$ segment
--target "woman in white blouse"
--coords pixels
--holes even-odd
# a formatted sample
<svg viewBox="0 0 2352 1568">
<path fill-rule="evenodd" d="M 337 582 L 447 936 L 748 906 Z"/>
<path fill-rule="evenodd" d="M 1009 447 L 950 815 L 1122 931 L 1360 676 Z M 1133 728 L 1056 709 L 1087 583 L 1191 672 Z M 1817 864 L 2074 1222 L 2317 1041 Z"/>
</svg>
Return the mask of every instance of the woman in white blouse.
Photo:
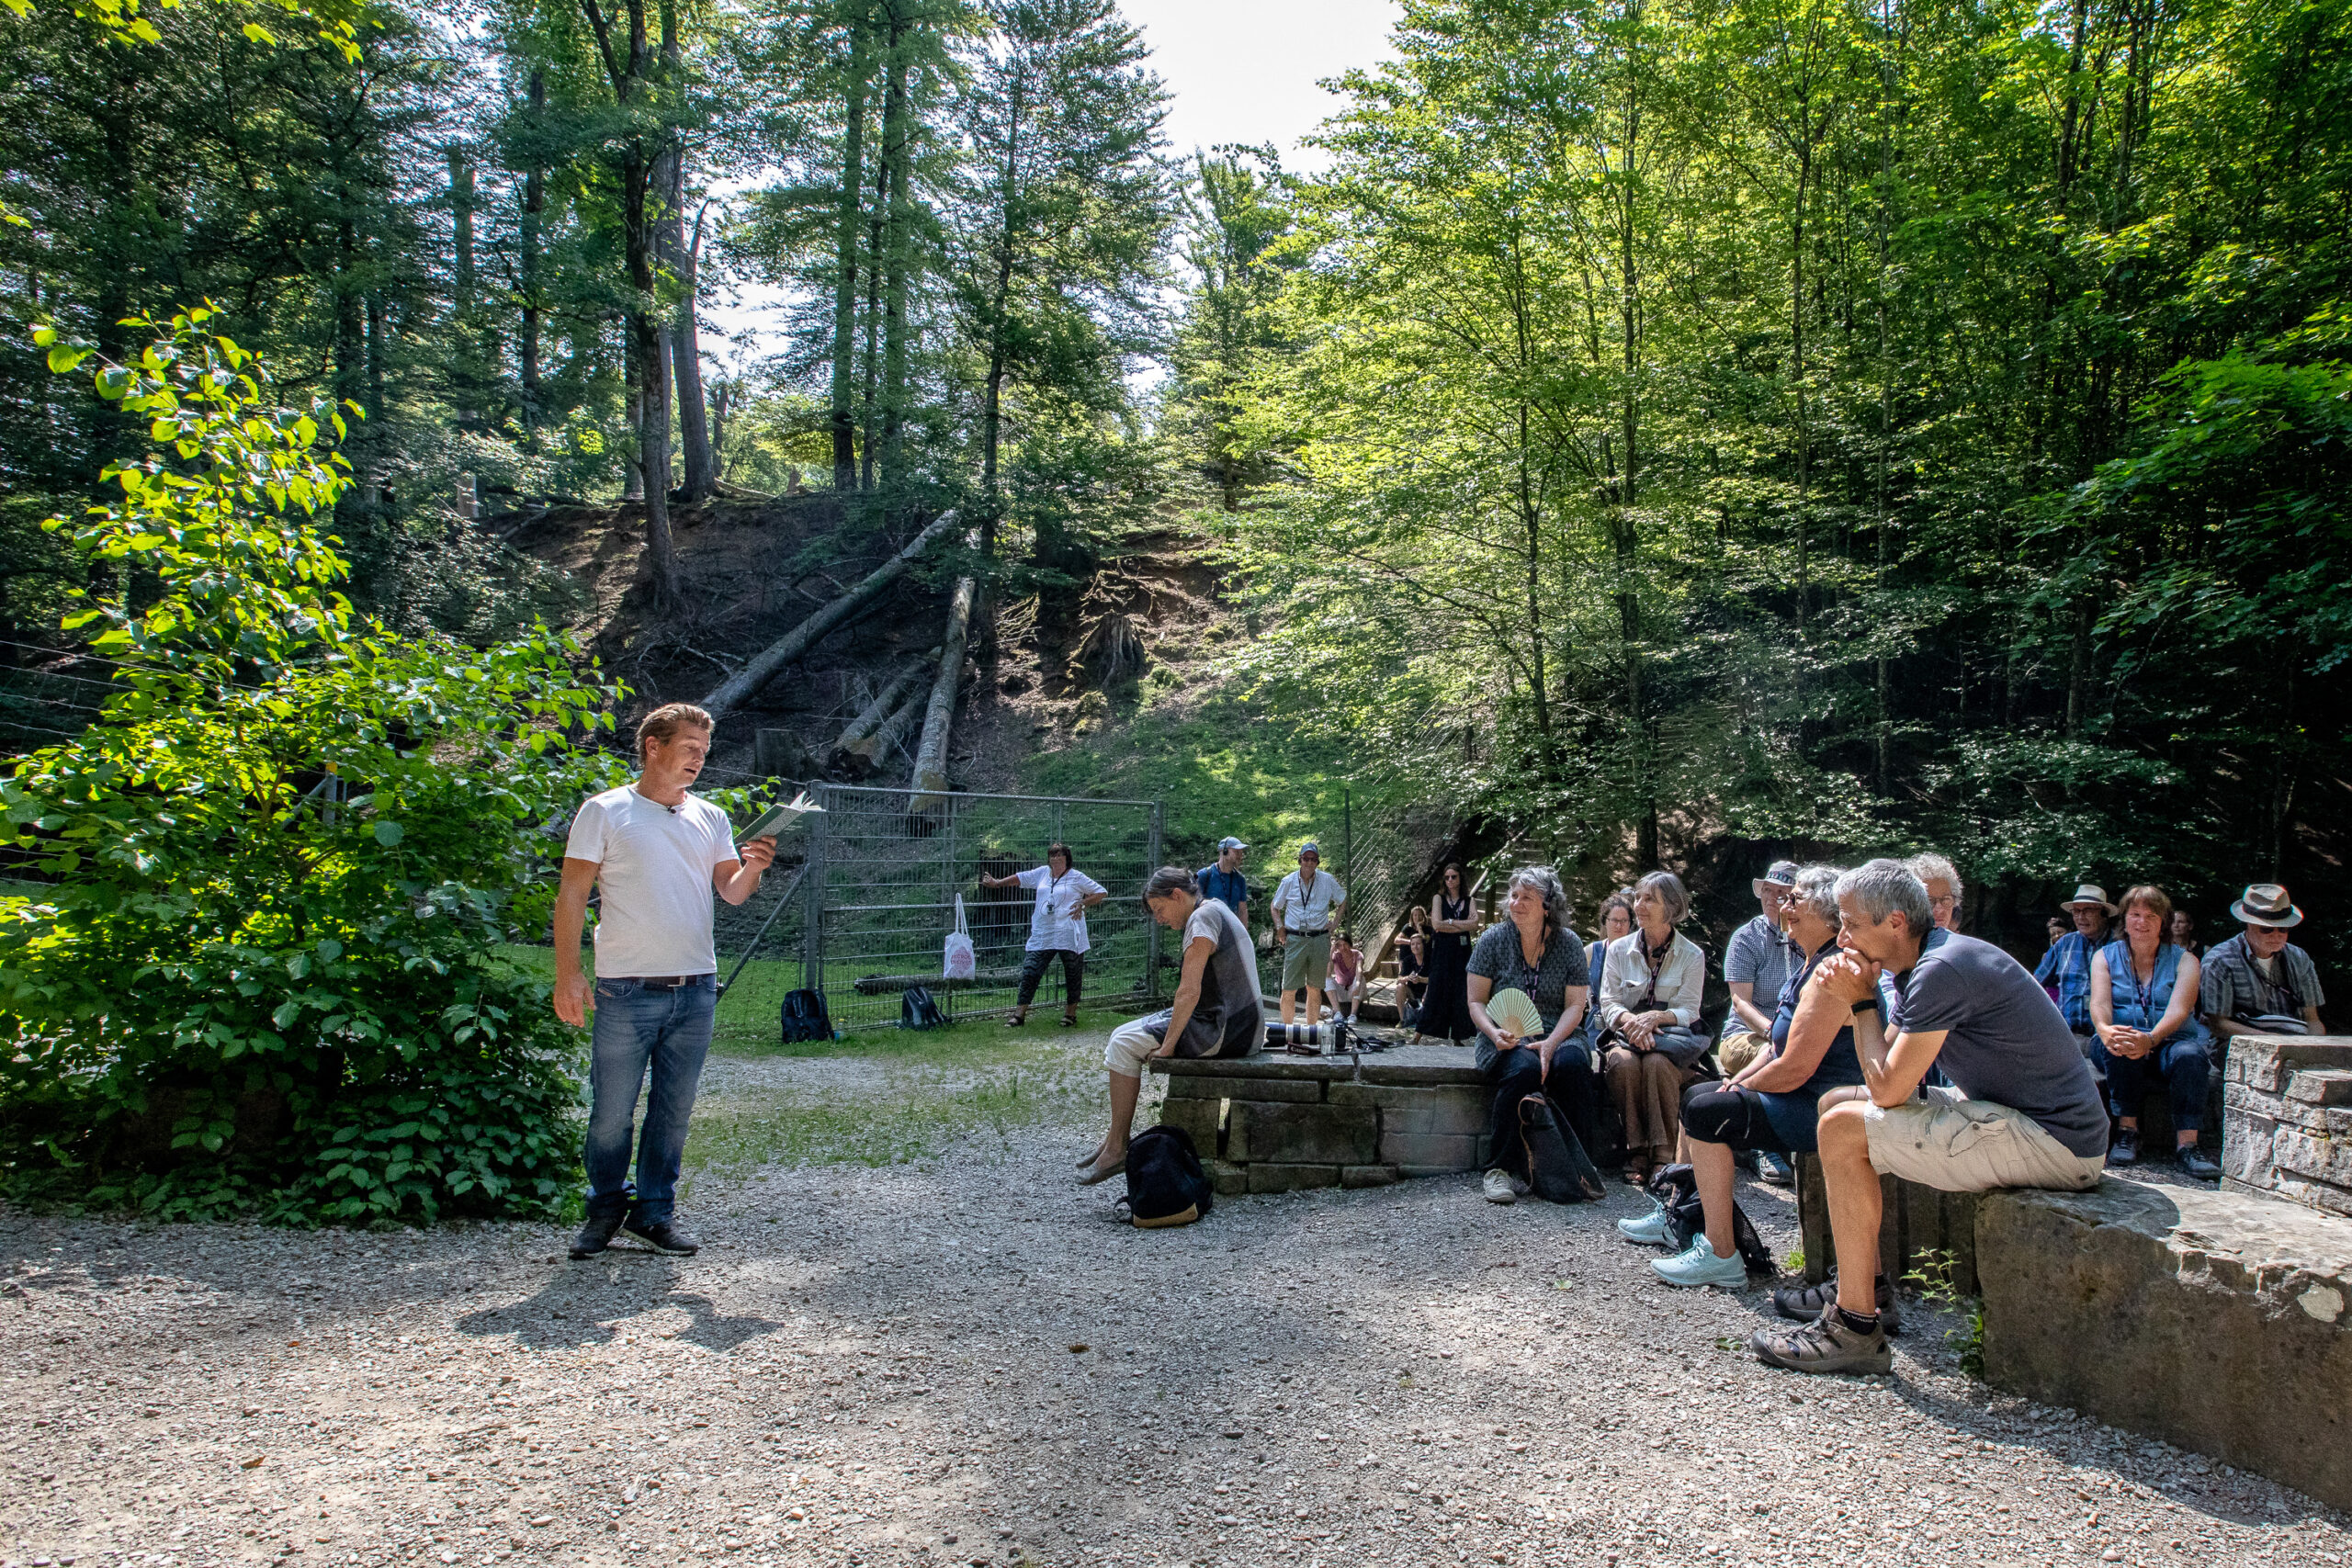
<svg viewBox="0 0 2352 1568">
<path fill-rule="evenodd" d="M 1674 874 L 1659 871 L 1642 877 L 1634 890 L 1634 931 L 1609 945 L 1598 987 L 1605 1080 L 1622 1116 L 1627 1150 L 1624 1178 L 1629 1184 L 1643 1185 L 1656 1168 L 1669 1161 L 1676 1145 L 1681 1091 L 1700 1076 L 1695 1067 L 1708 1043 L 1695 1032 L 1703 993 L 1706 963 L 1700 948 L 1673 929 L 1690 911 L 1688 892 Z"/>
</svg>

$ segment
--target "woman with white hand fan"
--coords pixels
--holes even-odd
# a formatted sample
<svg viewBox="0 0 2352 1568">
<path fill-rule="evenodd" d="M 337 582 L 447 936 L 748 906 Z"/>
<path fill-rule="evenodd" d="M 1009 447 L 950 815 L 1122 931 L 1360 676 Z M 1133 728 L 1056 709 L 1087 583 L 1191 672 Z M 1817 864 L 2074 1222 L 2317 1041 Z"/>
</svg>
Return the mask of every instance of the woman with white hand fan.
<svg viewBox="0 0 2352 1568">
<path fill-rule="evenodd" d="M 1477 1063 L 1494 1091 L 1489 1167 L 1484 1179 L 1484 1194 L 1490 1201 L 1510 1203 L 1528 1190 L 1532 1128 L 1544 1124 L 1542 1104 L 1531 1121 L 1530 1096 L 1550 1103 L 1550 1122 L 1569 1130 L 1571 1180 L 1579 1196 L 1598 1196 L 1597 1187 L 1583 1192 L 1591 1167 L 1580 1151 L 1589 1144 L 1598 1092 L 1591 1056 L 1578 1032 L 1590 995 L 1584 944 L 1568 924 L 1567 897 L 1555 870 L 1547 866 L 1526 866 L 1510 876 L 1505 901 L 1508 919 L 1481 934 L 1468 960 L 1468 1010 L 1476 1031 Z"/>
</svg>

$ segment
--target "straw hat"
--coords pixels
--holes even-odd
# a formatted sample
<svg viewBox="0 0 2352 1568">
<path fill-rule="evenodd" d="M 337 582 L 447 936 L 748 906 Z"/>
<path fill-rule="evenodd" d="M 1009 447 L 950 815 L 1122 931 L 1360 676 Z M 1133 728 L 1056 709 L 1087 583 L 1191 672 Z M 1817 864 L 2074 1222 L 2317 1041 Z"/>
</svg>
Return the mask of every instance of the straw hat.
<svg viewBox="0 0 2352 1568">
<path fill-rule="evenodd" d="M 2079 907 L 2097 907 L 2111 916 L 2118 912 L 2116 906 L 2108 900 L 2103 889 L 2095 884 L 2079 885 L 2072 899 L 2062 902 L 2060 908 L 2070 912 Z"/>
<path fill-rule="evenodd" d="M 2287 929 L 2301 924 L 2304 914 L 2290 902 L 2287 890 L 2280 884 L 2248 885 L 2240 899 L 2230 907 L 2231 914 L 2241 922 L 2273 929 Z"/>
</svg>

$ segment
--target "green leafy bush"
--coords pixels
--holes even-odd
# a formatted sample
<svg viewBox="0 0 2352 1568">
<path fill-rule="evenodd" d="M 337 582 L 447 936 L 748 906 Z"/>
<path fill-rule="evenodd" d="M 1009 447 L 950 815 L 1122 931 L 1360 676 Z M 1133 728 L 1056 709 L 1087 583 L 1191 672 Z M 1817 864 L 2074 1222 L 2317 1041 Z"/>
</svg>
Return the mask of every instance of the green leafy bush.
<svg viewBox="0 0 2352 1568">
<path fill-rule="evenodd" d="M 486 649 L 432 636 L 401 637 L 357 615 L 337 589 L 348 569 L 317 520 L 350 480 L 343 459 L 324 447 L 345 427 L 332 406 L 277 407 L 260 366 L 192 311 L 170 321 L 135 364 L 99 368 L 98 393 L 145 423 L 155 451 L 105 471 L 121 499 L 51 525 L 94 559 L 111 596 L 90 595 L 65 622 L 118 666 L 119 688 L 82 738 L 22 758 L 0 795 L 17 862 L 47 885 L 0 901 L 0 1129 L 13 1190 L 175 1215 L 235 1212 L 341 1223 L 544 1210 L 564 1200 L 576 1172 L 577 1043 L 550 1010 L 546 985 L 497 958 L 514 931 L 544 924 L 548 864 L 571 803 L 610 782 L 615 765 L 567 739 L 611 723 L 612 690 L 575 673 L 576 649 L 546 627 Z M 62 374 L 88 355 L 45 328 L 36 338 Z"/>
</svg>

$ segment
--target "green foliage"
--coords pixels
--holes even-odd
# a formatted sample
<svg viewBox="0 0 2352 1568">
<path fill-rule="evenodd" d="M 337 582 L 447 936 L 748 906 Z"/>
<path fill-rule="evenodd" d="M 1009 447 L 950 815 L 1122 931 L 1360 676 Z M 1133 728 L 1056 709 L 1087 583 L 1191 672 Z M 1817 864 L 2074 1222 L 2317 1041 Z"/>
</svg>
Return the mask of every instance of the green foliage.
<svg viewBox="0 0 2352 1568">
<path fill-rule="evenodd" d="M 1933 843 L 1968 871 L 1975 930 L 2029 943 L 2051 886 L 2157 878 L 2211 923 L 2243 882 L 2275 876 L 2324 906 L 2312 940 L 2336 948 L 2346 757 L 2347 330 L 2337 196 L 2352 161 L 2352 4 L 2222 4 L 1865 7 L 1840 0 L 1753 0 L 1678 8 L 1601 0 L 1407 0 L 1389 62 L 1343 79 L 1344 106 L 1319 135 L 1329 169 L 1264 199 L 1234 164 L 1203 164 L 1181 426 L 1237 580 L 1268 631 L 1246 650 L 1285 719 L 1352 738 L 1410 798 L 1449 799 L 1603 881 L 1657 862 L 1697 867 L 1738 837 L 1838 853 Z"/>
<path fill-rule="evenodd" d="M 0 900 L 0 1017 L 13 1038 L 0 1066 L 0 1106 L 16 1187 L 185 1214 L 238 1209 L 344 1222 L 542 1210 L 562 1199 L 573 1164 L 574 1043 L 549 1009 L 547 987 L 495 959 L 514 929 L 544 924 L 552 840 L 543 828 L 610 772 L 565 739 L 609 723 L 613 691 L 574 675 L 575 648 L 546 628 L 481 649 L 431 635 L 402 638 L 356 612 L 338 589 L 348 569 L 316 521 L 351 481 L 343 458 L 322 444 L 346 433 L 342 414 L 322 400 L 305 410 L 277 404 L 261 367 L 197 310 L 173 319 L 133 361 L 99 367 L 97 391 L 156 444 L 144 458 L 107 467 L 112 498 L 77 521 L 51 520 L 112 585 L 67 618 L 120 672 L 103 715 L 80 739 L 22 758 L 0 792 L 16 852 L 50 886 Z M 38 340 L 62 372 L 90 353 L 44 327 Z"/>
</svg>

